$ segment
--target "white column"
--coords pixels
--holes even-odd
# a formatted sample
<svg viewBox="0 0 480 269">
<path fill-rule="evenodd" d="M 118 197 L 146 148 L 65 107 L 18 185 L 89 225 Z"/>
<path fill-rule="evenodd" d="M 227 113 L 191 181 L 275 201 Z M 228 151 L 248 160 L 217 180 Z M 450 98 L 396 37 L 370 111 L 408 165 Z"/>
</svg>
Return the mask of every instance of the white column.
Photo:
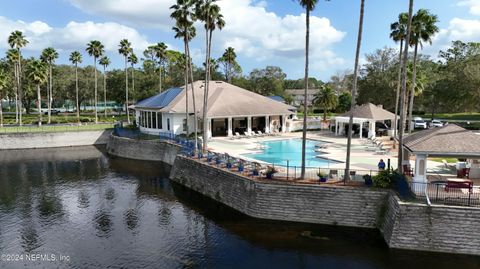
<svg viewBox="0 0 480 269">
<path fill-rule="evenodd" d="M 375 137 L 376 136 L 375 129 L 375 121 L 371 122 L 373 121 L 369 121 L 369 130 L 368 137 L 371 138 Z"/>
<path fill-rule="evenodd" d="M 415 193 L 424 192 L 427 186 L 426 184 L 428 180 L 427 179 L 427 155 L 423 154 L 418 154 L 420 155 L 416 155 L 415 168 L 413 180 L 413 190 Z"/>
<path fill-rule="evenodd" d="M 247 117 L 247 134 L 250 135 L 252 130 L 251 125 L 252 122 L 251 119 L 252 121 L 251 117 Z"/>
<path fill-rule="evenodd" d="M 363 127 L 363 123 L 364 122 L 360 123 L 360 129 L 359 131 L 360 139 L 364 138 L 363 137 L 363 133 L 362 135 L 363 130 L 362 132 Z"/>
<path fill-rule="evenodd" d="M 286 131 L 286 123 L 287 117 L 288 116 L 284 115 L 282 117 L 282 132 L 285 133 Z"/>
<path fill-rule="evenodd" d="M 232 117 L 229 117 L 228 120 L 228 131 L 227 133 L 228 137 L 229 137 L 233 136 L 232 127 Z"/>
<path fill-rule="evenodd" d="M 210 139 L 212 137 L 212 133 L 211 128 L 212 128 L 211 123 L 211 118 L 208 118 L 207 123 L 207 139 Z"/>
<path fill-rule="evenodd" d="M 265 133 L 270 133 L 270 120 L 269 116 L 265 116 Z"/>
</svg>

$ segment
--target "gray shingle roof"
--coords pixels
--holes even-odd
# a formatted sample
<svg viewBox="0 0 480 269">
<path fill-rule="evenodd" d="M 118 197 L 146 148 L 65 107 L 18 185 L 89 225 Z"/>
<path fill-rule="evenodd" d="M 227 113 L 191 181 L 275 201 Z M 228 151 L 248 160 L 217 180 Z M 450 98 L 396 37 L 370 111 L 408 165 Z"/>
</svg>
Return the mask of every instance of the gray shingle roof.
<svg viewBox="0 0 480 269">
<path fill-rule="evenodd" d="M 455 124 L 449 124 L 439 128 L 435 128 L 418 132 L 407 136 L 404 140 L 404 147 L 408 149 L 410 152 L 427 154 L 433 156 L 446 156 L 469 157 L 480 157 L 480 136 Z"/>
<path fill-rule="evenodd" d="M 253 92 L 249 91 L 228 83 L 220 81 L 210 81 L 209 88 L 207 117 L 214 117 L 250 116 L 271 115 L 288 115 L 293 114 L 294 107 L 284 104 Z M 180 91 L 171 102 L 160 110 L 161 112 L 176 113 L 185 113 L 186 108 L 185 105 L 186 97 L 184 87 L 179 88 Z M 204 81 L 195 81 L 193 84 L 194 88 L 196 108 L 199 116 L 202 117 L 204 90 Z M 189 112 L 193 112 L 193 101 L 191 87 L 188 88 Z M 136 107 L 148 108 L 140 103 Z"/>
<path fill-rule="evenodd" d="M 392 113 L 386 110 L 379 106 L 377 106 L 371 103 L 367 103 L 360 106 L 356 106 L 353 110 L 353 116 L 356 118 L 363 118 L 377 120 L 394 120 L 395 114 Z M 352 110 L 348 112 L 347 112 L 342 115 L 342 117 L 348 117 L 352 114 Z"/>
</svg>

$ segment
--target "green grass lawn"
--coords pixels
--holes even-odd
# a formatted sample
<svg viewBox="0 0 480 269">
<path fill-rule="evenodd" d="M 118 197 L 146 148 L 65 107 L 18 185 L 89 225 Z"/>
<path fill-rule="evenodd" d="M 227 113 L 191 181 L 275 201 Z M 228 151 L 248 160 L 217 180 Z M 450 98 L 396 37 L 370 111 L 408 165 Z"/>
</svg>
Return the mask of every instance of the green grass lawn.
<svg viewBox="0 0 480 269">
<path fill-rule="evenodd" d="M 66 115 L 51 115 L 51 124 L 62 124 L 77 123 L 77 119 L 75 114 L 70 114 Z M 104 122 L 113 123 L 120 120 L 126 120 L 126 115 L 121 115 L 109 116 L 105 117 L 104 115 L 99 113 L 99 122 Z M 23 114 L 22 117 L 22 124 L 36 124 L 38 121 L 38 115 L 32 114 Z M 90 115 L 80 115 L 80 122 L 85 123 L 91 123 L 95 122 L 95 116 L 88 114 Z M 15 124 L 15 114 L 4 114 L 4 124 L 8 125 L 9 124 Z M 47 123 L 48 117 L 44 114 L 42 118 L 42 123 L 45 124 Z"/>
<path fill-rule="evenodd" d="M 0 133 L 25 133 L 48 132 L 70 132 L 85 131 L 102 130 L 114 128 L 112 123 L 103 123 L 101 124 L 75 125 L 43 125 L 40 127 L 34 125 L 22 126 L 16 126 L 0 127 Z"/>
<path fill-rule="evenodd" d="M 436 119 L 452 120 L 459 121 L 480 121 L 480 113 L 443 113 L 439 114 L 435 114 L 434 117 Z M 431 118 L 431 114 L 426 114 L 421 116 L 419 116 L 425 119 L 429 119 Z"/>
<path fill-rule="evenodd" d="M 437 162 L 442 162 L 442 160 L 446 160 L 447 163 L 457 163 L 458 161 L 458 159 L 454 158 L 428 158 L 428 160 L 429 160 Z"/>
</svg>

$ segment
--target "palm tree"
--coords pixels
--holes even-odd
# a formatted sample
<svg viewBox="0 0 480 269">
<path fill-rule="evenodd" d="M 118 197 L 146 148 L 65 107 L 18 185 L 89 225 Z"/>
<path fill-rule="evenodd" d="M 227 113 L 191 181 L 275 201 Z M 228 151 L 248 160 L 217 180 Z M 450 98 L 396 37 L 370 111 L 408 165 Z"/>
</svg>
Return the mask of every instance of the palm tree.
<svg viewBox="0 0 480 269">
<path fill-rule="evenodd" d="M 94 99 L 95 107 L 95 123 L 98 124 L 97 104 L 98 100 L 97 101 L 98 89 L 97 68 L 96 69 L 97 59 L 103 55 L 104 51 L 104 46 L 101 42 L 96 40 L 92 40 L 87 44 L 87 48 L 86 50 L 88 54 L 94 58 L 94 69 L 95 89 L 95 95 Z"/>
<path fill-rule="evenodd" d="M 400 93 L 401 83 L 402 58 L 403 48 L 405 38 L 406 34 L 406 30 L 408 22 L 408 13 L 400 13 L 399 17 L 397 22 L 392 23 L 390 27 L 391 29 L 390 37 L 396 42 L 400 41 L 399 58 L 399 62 L 398 79 L 396 92 L 395 111 L 394 121 L 393 125 L 394 129 L 394 137 L 396 138 L 397 134 L 398 114 L 398 105 Z"/>
<path fill-rule="evenodd" d="M 397 165 L 399 173 L 403 173 L 403 137 L 405 126 L 404 128 L 405 118 L 405 114 L 403 113 L 405 104 L 404 103 L 406 98 L 407 84 L 407 73 L 408 51 L 409 45 L 404 45 L 403 60 L 401 64 L 402 68 L 402 81 L 399 107 L 400 115 L 400 122 L 398 140 L 399 145 L 397 157 L 398 161 Z M 412 22 L 413 6 L 414 2 L 413 0 L 409 0 L 409 7 L 407 29 L 405 39 L 405 44 L 410 44 L 411 28 Z"/>
<path fill-rule="evenodd" d="M 70 55 L 69 61 L 70 60 L 75 66 L 75 78 L 76 98 L 76 111 L 77 121 L 79 125 L 80 123 L 80 114 L 79 97 L 78 78 L 78 64 L 81 63 L 82 63 L 82 55 L 77 51 L 73 51 Z"/>
<path fill-rule="evenodd" d="M 16 30 L 10 34 L 8 38 L 8 42 L 11 48 L 17 50 L 17 64 L 16 69 L 17 67 L 16 77 L 17 91 L 18 100 L 16 100 L 18 108 L 19 114 L 19 124 L 22 125 L 22 115 L 23 111 L 22 104 L 22 100 L 23 94 L 21 86 L 21 80 L 22 68 L 21 64 L 22 60 L 20 49 L 28 44 L 29 42 L 25 37 L 21 31 Z"/>
<path fill-rule="evenodd" d="M 9 49 L 6 54 L 8 62 L 13 66 L 13 80 L 14 82 L 12 84 L 14 88 L 15 106 L 16 119 L 15 123 L 19 123 L 19 119 L 18 94 L 18 86 L 17 82 L 18 70 L 18 66 L 17 64 L 20 57 L 18 51 L 14 49 Z"/>
<path fill-rule="evenodd" d="M 418 49 L 419 45 L 423 48 L 423 42 L 427 42 L 431 44 L 433 35 L 437 33 L 440 29 L 435 25 L 438 21 L 438 17 L 436 15 L 430 14 L 428 10 L 419 9 L 412 19 L 412 31 L 411 35 L 410 45 L 414 47 L 413 70 L 412 85 L 410 89 L 409 117 L 409 132 L 410 134 L 414 126 L 411 124 L 413 117 L 413 108 L 416 84 L 417 68 L 417 63 Z"/>
<path fill-rule="evenodd" d="M 105 119 L 107 116 L 107 102 L 106 85 L 107 77 L 106 68 L 110 65 L 111 61 L 110 60 L 107 56 L 103 56 L 99 61 L 99 64 L 103 66 L 104 72 L 104 84 L 103 82 L 104 90 L 104 111 Z"/>
<path fill-rule="evenodd" d="M 37 101 L 38 117 L 39 115 L 38 122 L 38 123 L 39 128 L 42 124 L 41 98 L 41 92 L 40 88 L 42 84 L 47 83 L 49 77 L 49 73 L 47 63 L 43 60 L 34 60 L 29 63 L 28 68 L 28 78 L 36 85 L 37 89 Z"/>
<path fill-rule="evenodd" d="M 210 73 L 210 64 L 212 40 L 214 30 L 218 28 L 220 31 L 225 26 L 225 22 L 223 16 L 220 12 L 221 11 L 220 7 L 216 4 L 217 0 L 205 0 L 201 1 L 197 1 L 195 9 L 196 16 L 204 23 L 206 38 L 205 76 L 204 98 L 203 103 L 203 119 L 204 123 L 203 130 L 204 135 L 203 148 L 203 152 L 206 152 L 207 149 L 208 139 L 207 133 L 208 129 L 208 120 L 207 116 L 208 104 L 209 87 Z"/>
<path fill-rule="evenodd" d="M 302 155 L 301 170 L 301 174 L 300 178 L 303 179 L 305 178 L 305 161 L 306 141 L 307 119 L 308 110 L 307 105 L 308 100 L 307 97 L 308 88 L 309 56 L 309 50 L 310 28 L 310 12 L 314 10 L 315 7 L 319 0 L 299 0 L 300 5 L 306 10 L 306 27 L 305 50 L 305 76 L 304 80 L 305 84 L 304 88 L 304 116 L 303 121 L 302 144 Z"/>
<path fill-rule="evenodd" d="M 0 127 L 3 127 L 3 111 L 2 100 L 4 96 L 4 91 L 7 87 L 9 81 L 8 76 L 4 70 L 2 69 L 0 69 Z"/>
<path fill-rule="evenodd" d="M 216 72 L 218 70 L 219 66 L 219 61 L 216 60 L 212 58 L 210 58 L 210 60 L 208 64 L 209 65 L 209 69 L 208 71 L 209 75 L 208 79 L 211 80 L 211 74 Z M 207 66 L 207 65 L 204 61 L 203 65 L 206 72 Z"/>
<path fill-rule="evenodd" d="M 165 63 L 167 59 L 167 46 L 165 43 L 161 42 L 162 43 L 157 43 L 154 47 L 155 55 L 158 61 L 159 67 L 159 92 L 162 92 L 162 78 L 163 70 Z"/>
<path fill-rule="evenodd" d="M 330 85 L 322 85 L 318 92 L 315 95 L 313 102 L 321 108 L 323 109 L 323 121 L 326 122 L 326 119 L 328 110 L 334 109 L 337 106 L 338 102 L 338 98 Z"/>
<path fill-rule="evenodd" d="M 128 65 L 128 57 L 132 52 L 131 43 L 127 40 L 129 39 L 122 39 L 119 44 L 119 47 L 118 52 L 122 55 L 124 56 L 125 64 L 125 105 L 127 117 L 127 121 L 129 125 L 130 123 L 130 118 L 128 106 L 129 97 L 128 96 L 128 69 L 127 71 Z"/>
<path fill-rule="evenodd" d="M 132 52 L 128 57 L 128 61 L 131 65 L 132 81 L 132 92 L 134 92 L 135 88 L 135 79 L 134 74 L 135 68 L 134 70 L 134 65 L 138 63 L 138 59 L 136 55 Z"/>
<path fill-rule="evenodd" d="M 236 58 L 237 56 L 234 50 L 234 48 L 230 47 L 228 47 L 225 51 L 220 59 L 219 58 L 220 61 L 225 63 L 225 68 L 224 73 L 225 71 L 225 77 L 228 83 L 231 83 L 232 77 L 232 70 L 237 63 L 236 62 Z"/>
<path fill-rule="evenodd" d="M 59 56 L 58 52 L 53 48 L 52 47 L 48 47 L 42 51 L 41 57 L 40 57 L 42 61 L 48 64 L 49 70 L 49 78 L 47 96 L 47 100 L 48 120 L 48 124 L 52 123 L 51 122 L 51 111 L 53 99 L 52 82 L 52 68 L 53 64 L 55 61 Z"/>
<path fill-rule="evenodd" d="M 360 0 L 361 2 L 360 10 L 359 27 L 357 41 L 356 50 L 354 71 L 353 78 L 352 99 L 351 106 L 351 111 L 353 111 L 356 105 L 357 86 L 359 65 L 360 52 L 361 48 L 362 40 L 363 26 L 364 14 L 364 10 L 365 0 Z M 350 166 L 351 146 L 353 119 L 353 113 L 350 113 L 349 122 L 347 145 L 346 167 L 345 172 L 345 180 L 349 180 L 350 174 Z"/>
<path fill-rule="evenodd" d="M 188 110 L 188 89 L 189 73 L 192 77 L 193 72 L 189 72 L 192 68 L 190 53 L 189 48 L 189 42 L 194 38 L 196 34 L 196 30 L 193 24 L 194 13 L 193 12 L 193 1 L 189 0 L 177 0 L 177 3 L 169 8 L 173 10 L 171 17 L 172 19 L 176 20 L 176 25 L 172 28 L 175 32 L 175 38 L 182 38 L 184 42 L 185 58 L 185 83 L 186 105 L 186 135 L 189 136 L 189 128 L 188 121 L 189 115 Z M 195 153 L 198 149 L 197 126 L 197 114 L 194 90 L 193 85 L 193 78 L 192 79 L 191 88 L 193 101 L 194 119 Z M 204 133 L 204 144 L 206 139 L 206 133 Z"/>
</svg>

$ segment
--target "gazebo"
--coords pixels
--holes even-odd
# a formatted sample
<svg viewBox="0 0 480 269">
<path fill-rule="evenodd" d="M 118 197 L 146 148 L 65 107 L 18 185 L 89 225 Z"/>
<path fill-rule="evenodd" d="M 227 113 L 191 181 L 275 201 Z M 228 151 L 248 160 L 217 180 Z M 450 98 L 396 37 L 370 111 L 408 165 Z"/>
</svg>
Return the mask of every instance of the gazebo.
<svg viewBox="0 0 480 269">
<path fill-rule="evenodd" d="M 345 129 L 345 125 L 348 125 L 350 116 L 353 114 L 353 124 L 360 124 L 360 138 L 362 138 L 362 127 L 366 124 L 368 124 L 368 137 L 375 137 L 375 122 L 383 122 L 387 120 L 393 122 L 396 115 L 384 109 L 382 105 L 375 105 L 371 103 L 367 103 L 360 106 L 357 106 L 352 110 L 340 116 L 335 117 L 335 134 L 338 135 L 342 134 Z"/>
<path fill-rule="evenodd" d="M 427 183 L 427 157 L 450 157 L 462 159 L 470 159 L 474 160 L 470 169 L 470 177 L 480 177 L 480 167 L 477 160 L 480 159 L 480 135 L 454 124 L 449 124 L 439 128 L 435 128 L 415 133 L 408 136 L 404 139 L 403 149 L 404 157 L 402 162 L 404 166 L 409 166 L 410 155 L 416 155 L 415 170 L 413 177 L 413 182 L 423 183 Z"/>
</svg>

